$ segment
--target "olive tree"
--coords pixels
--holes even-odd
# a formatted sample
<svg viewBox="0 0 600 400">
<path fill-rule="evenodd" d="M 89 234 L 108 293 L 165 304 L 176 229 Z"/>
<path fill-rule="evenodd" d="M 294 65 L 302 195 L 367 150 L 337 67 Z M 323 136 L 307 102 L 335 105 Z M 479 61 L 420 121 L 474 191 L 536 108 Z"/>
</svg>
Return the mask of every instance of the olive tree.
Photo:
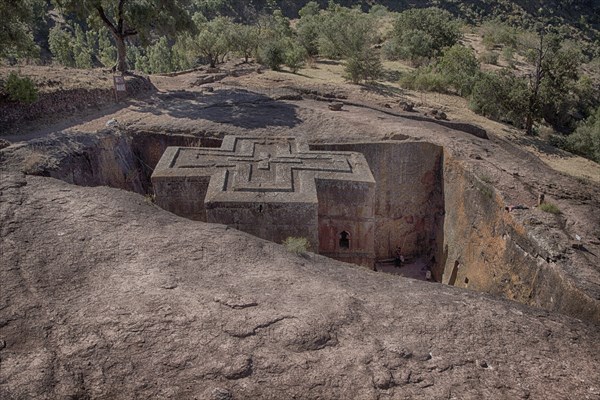
<svg viewBox="0 0 600 400">
<path fill-rule="evenodd" d="M 104 25 L 112 34 L 117 50 L 117 62 L 114 69 L 126 73 L 127 65 L 126 38 L 131 36 L 138 35 L 144 38 L 152 32 L 166 35 L 170 35 L 181 29 L 192 29 L 193 25 L 190 17 L 185 7 L 190 0 L 172 0 L 168 1 L 162 0 L 54 0 L 58 7 L 65 12 L 73 12 L 82 17 L 92 17 L 95 22 Z"/>
</svg>

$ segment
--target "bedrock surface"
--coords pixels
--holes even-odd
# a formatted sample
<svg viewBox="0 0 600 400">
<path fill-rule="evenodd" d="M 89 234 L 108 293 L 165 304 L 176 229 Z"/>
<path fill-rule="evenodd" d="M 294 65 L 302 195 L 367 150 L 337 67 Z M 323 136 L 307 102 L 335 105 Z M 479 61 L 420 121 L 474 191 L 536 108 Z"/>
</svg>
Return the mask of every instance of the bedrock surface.
<svg viewBox="0 0 600 400">
<path fill-rule="evenodd" d="M 216 399 L 269 398 L 461 398 L 595 399 L 600 395 L 600 336 L 597 326 L 463 289 L 379 274 L 314 255 L 303 257 L 289 254 L 282 247 L 221 226 L 190 221 L 162 211 L 137 194 L 105 187 L 78 187 L 54 179 L 8 173 L 0 177 L 1 254 L 0 329 L 0 398 L 211 398 Z"/>
</svg>

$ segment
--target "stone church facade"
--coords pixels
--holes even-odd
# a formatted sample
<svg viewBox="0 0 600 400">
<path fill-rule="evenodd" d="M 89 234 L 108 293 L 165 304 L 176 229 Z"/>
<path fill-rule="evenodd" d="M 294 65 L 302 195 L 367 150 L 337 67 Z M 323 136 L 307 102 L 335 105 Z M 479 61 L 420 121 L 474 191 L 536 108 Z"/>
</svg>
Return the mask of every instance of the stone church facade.
<svg viewBox="0 0 600 400">
<path fill-rule="evenodd" d="M 332 258 L 373 268 L 375 259 L 374 243 L 375 217 L 375 181 L 364 156 L 359 152 L 336 151 L 310 151 L 307 144 L 293 137 L 266 138 L 226 136 L 220 148 L 168 147 L 155 169 L 152 178 L 156 202 L 160 207 L 184 217 L 207 222 L 224 224 L 270 241 L 281 243 L 288 237 L 304 237 L 311 243 L 311 250 Z"/>
</svg>

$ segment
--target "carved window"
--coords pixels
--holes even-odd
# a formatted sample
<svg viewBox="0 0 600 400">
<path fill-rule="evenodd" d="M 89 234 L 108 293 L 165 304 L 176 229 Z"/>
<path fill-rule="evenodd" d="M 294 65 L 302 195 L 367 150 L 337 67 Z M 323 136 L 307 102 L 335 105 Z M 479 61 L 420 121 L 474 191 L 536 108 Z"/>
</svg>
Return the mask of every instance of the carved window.
<svg viewBox="0 0 600 400">
<path fill-rule="evenodd" d="M 349 249 L 350 247 L 350 236 L 348 232 L 347 231 L 343 231 L 340 233 L 339 246 L 340 248 L 345 249 Z"/>
</svg>

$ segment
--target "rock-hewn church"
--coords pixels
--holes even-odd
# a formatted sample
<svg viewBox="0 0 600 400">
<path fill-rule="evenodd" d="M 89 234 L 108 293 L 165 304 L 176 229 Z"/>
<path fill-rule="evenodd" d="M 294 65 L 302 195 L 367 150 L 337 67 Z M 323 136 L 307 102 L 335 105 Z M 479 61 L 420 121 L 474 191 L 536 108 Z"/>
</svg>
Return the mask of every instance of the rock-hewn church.
<svg viewBox="0 0 600 400">
<path fill-rule="evenodd" d="M 226 136 L 220 148 L 168 147 L 151 176 L 157 204 L 167 210 L 184 217 L 207 222 L 224 224 L 274 242 L 280 243 L 288 237 L 304 237 L 311 243 L 311 250 L 332 258 L 373 268 L 375 259 L 374 242 L 375 218 L 375 181 L 364 156 L 357 152 L 333 151 L 310 151 L 307 144 L 293 137 L 265 138 Z"/>
</svg>

